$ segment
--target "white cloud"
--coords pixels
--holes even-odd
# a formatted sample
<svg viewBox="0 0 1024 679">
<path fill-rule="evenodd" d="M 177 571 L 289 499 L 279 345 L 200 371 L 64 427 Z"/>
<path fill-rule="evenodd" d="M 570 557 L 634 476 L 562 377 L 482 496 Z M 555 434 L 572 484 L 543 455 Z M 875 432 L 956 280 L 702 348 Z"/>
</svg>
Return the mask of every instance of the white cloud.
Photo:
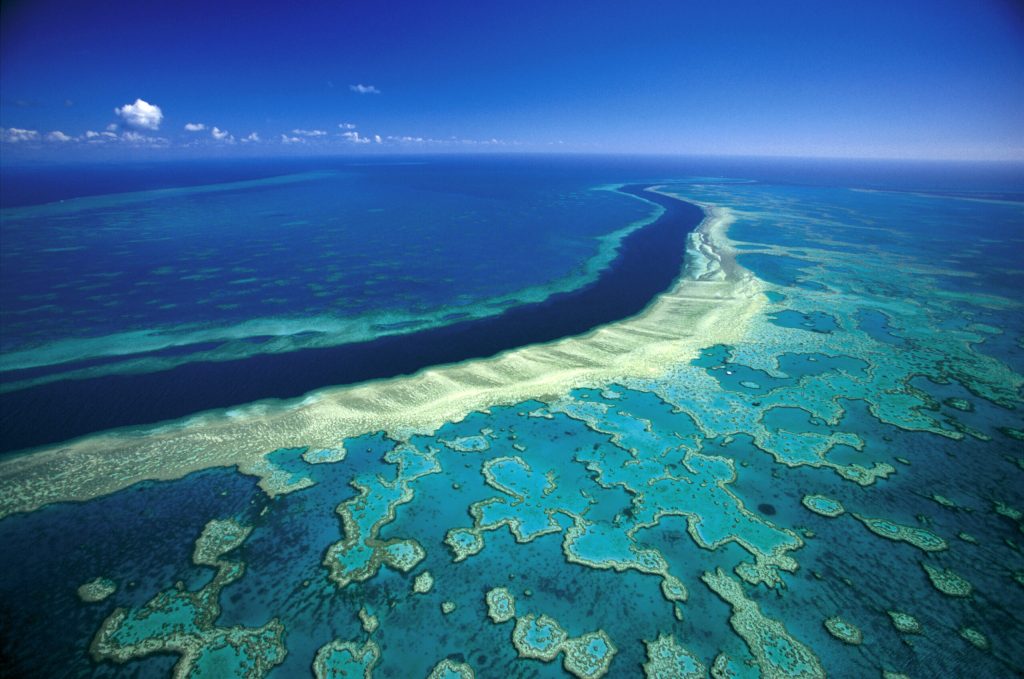
<svg viewBox="0 0 1024 679">
<path fill-rule="evenodd" d="M 107 125 L 105 129 L 107 132 L 111 132 L 112 133 L 117 131 L 119 126 L 115 123 L 110 123 L 112 124 Z"/>
<path fill-rule="evenodd" d="M 149 103 L 141 99 L 137 99 L 133 104 L 127 104 L 114 110 L 117 115 L 124 119 L 125 123 L 132 127 L 139 129 L 154 130 L 158 130 L 163 117 L 160 107 Z"/>
<path fill-rule="evenodd" d="M 372 85 L 355 84 L 350 86 L 350 90 L 359 94 L 380 94 L 380 91 L 376 87 Z"/>
<path fill-rule="evenodd" d="M 166 147 L 170 145 L 170 141 L 164 137 L 149 135 L 130 130 L 117 134 L 106 131 L 102 132 L 88 131 L 81 137 L 74 140 L 84 139 L 88 144 L 105 144 L 109 143 L 122 144 L 128 144 L 133 146 Z"/>
<path fill-rule="evenodd" d="M 346 123 L 340 123 L 339 122 L 338 127 L 345 130 L 353 130 L 356 128 L 356 124 L 350 123 L 344 122 Z"/>
<path fill-rule="evenodd" d="M 132 131 L 125 131 L 119 138 L 115 135 L 111 133 L 102 133 L 106 137 L 138 145 L 163 146 L 169 144 L 168 139 L 161 137 L 157 137 L 146 135 Z"/>
<path fill-rule="evenodd" d="M 39 139 L 39 135 L 38 131 L 11 127 L 13 128 L 1 128 L 3 141 L 13 143 L 35 141 Z"/>
<path fill-rule="evenodd" d="M 172 143 L 165 137 L 149 135 L 129 130 L 118 134 L 108 131 L 98 132 L 88 129 L 82 136 L 65 139 L 59 139 L 52 134 L 47 136 L 47 140 L 58 141 L 84 141 L 89 144 L 125 143 L 136 146 L 167 147 Z"/>
<path fill-rule="evenodd" d="M 375 143 L 380 144 L 382 143 L 382 139 L 380 135 L 374 135 L 374 139 Z"/>
<path fill-rule="evenodd" d="M 362 136 L 357 132 L 353 131 L 341 132 L 341 136 L 345 138 L 349 141 L 355 143 L 370 143 L 371 139 L 367 137 Z"/>
<path fill-rule="evenodd" d="M 49 133 L 46 137 L 48 141 L 63 142 L 68 142 L 73 141 L 76 139 L 61 131 L 57 130 Z"/>
<path fill-rule="evenodd" d="M 494 138 L 482 140 L 476 139 L 457 139 L 453 137 L 451 139 L 453 142 L 465 145 L 482 145 L 486 146 L 491 145 L 496 145 L 503 146 L 511 144 L 518 145 L 518 142 L 511 142 Z"/>
<path fill-rule="evenodd" d="M 305 143 L 305 139 L 298 137 L 290 137 L 285 134 L 281 134 L 281 142 L 285 144 Z"/>
<path fill-rule="evenodd" d="M 520 145 L 520 142 L 514 141 L 508 141 L 496 138 L 486 139 L 477 139 L 461 138 L 454 136 L 444 139 L 404 135 L 406 136 L 388 136 L 383 139 L 389 142 L 395 142 L 401 144 L 427 144 L 481 146 L 499 146 Z"/>
<path fill-rule="evenodd" d="M 219 141 L 224 140 L 232 141 L 233 139 L 227 130 L 222 130 L 218 127 L 214 126 L 211 131 L 211 135 L 214 139 Z"/>
<path fill-rule="evenodd" d="M 116 134 L 108 131 L 98 132 L 91 130 L 87 130 L 83 137 L 91 143 L 103 143 L 110 140 L 117 140 L 118 138 Z"/>
<path fill-rule="evenodd" d="M 242 143 L 249 142 L 257 142 L 261 141 L 260 137 L 256 132 L 252 132 L 247 136 L 241 139 Z"/>
<path fill-rule="evenodd" d="M 206 125 L 202 123 L 186 123 L 184 127 L 185 131 L 194 132 L 202 131 L 206 129 Z"/>
<path fill-rule="evenodd" d="M 327 135 L 327 131 L 315 129 L 313 130 L 295 129 L 292 130 L 292 134 L 301 136 L 314 137 L 324 136 Z"/>
</svg>

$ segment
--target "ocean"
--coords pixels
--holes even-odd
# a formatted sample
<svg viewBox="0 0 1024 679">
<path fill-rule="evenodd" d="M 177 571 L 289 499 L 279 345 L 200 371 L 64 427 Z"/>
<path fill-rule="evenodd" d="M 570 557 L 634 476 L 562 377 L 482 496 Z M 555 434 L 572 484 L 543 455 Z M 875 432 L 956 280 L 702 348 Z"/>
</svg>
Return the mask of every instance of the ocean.
<svg viewBox="0 0 1024 679">
<path fill-rule="evenodd" d="M 0 592 L 0 655 L 13 675 L 56 676 L 279 676 L 505 676 L 945 676 L 1022 674 L 1024 483 L 1024 170 L 1014 165 L 522 155 L 4 168 L 0 187 L 0 544 L 5 544 Z"/>
</svg>

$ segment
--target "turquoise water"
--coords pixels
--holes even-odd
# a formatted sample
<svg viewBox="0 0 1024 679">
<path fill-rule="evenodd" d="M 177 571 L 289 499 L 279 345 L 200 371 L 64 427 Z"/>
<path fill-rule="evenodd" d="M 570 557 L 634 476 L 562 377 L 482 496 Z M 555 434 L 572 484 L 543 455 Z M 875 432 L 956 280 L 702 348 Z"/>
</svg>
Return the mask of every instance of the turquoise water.
<svg viewBox="0 0 1024 679">
<path fill-rule="evenodd" d="M 765 282 L 764 303 L 737 342 L 712 343 L 652 377 L 632 377 L 488 410 L 399 442 L 379 433 L 346 440 L 334 451 L 309 450 L 302 442 L 268 454 L 285 473 L 313 484 L 273 499 L 233 469 L 205 470 L 175 481 L 147 482 L 86 502 L 57 504 L 0 519 L 0 543 L 5 544 L 3 653 L 17 670 L 45 676 L 165 675 L 176 661 L 193 676 L 217 676 L 215 666 L 240 668 L 245 676 L 309 676 L 322 648 L 321 672 L 371 669 L 374 677 L 425 677 L 444 659 L 470 666 L 478 677 L 560 676 L 590 668 L 595 676 L 655 676 L 653 659 L 706 675 L 712 667 L 741 676 L 960 676 L 1006 677 L 1024 673 L 1024 514 L 1024 316 L 1021 312 L 1024 206 L 1019 202 L 781 183 L 679 179 L 664 187 L 680 198 L 730 209 L 737 218 L 728 235 L 740 244 L 739 262 Z M 209 521 L 234 521 L 224 552 L 197 559 L 193 551 Z M 515 618 L 497 624 L 488 616 L 487 593 L 500 586 L 514 598 Z M 98 576 L 111 580 L 117 591 L 96 604 L 80 601 L 75 589 Z M 913 615 L 921 630 L 900 632 L 889 612 Z M 672 637 L 674 652 L 654 652 L 661 636 Z M 843 509 L 827 516 L 808 505 Z M 855 629 L 844 641 L 830 632 Z M 836 501 L 814 505 L 812 494 Z"/>
</svg>

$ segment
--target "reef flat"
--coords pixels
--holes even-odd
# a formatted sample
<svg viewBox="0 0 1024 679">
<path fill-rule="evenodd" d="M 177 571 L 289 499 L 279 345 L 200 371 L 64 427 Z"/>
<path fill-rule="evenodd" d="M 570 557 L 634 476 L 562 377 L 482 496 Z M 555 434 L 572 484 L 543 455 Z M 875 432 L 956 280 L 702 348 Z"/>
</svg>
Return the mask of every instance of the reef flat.
<svg viewBox="0 0 1024 679">
<path fill-rule="evenodd" d="M 0 540 L 18 555 L 43 538 L 57 548 L 16 563 L 0 592 L 11 604 L 22 645 L 3 647 L 19 666 L 56 676 L 100 664 L 103 672 L 199 673 L 216 664 L 243 676 L 708 676 L 1012 676 L 1023 672 L 1021 531 L 1024 329 L 1019 292 L 1024 274 L 1012 255 L 1024 245 L 1024 205 L 939 195 L 705 179 L 658 181 L 659 194 L 699 204 L 707 217 L 688 239 L 685 269 L 673 288 L 636 316 L 576 337 L 398 378 L 319 392 L 297 402 L 263 403 L 143 430 L 100 434 L 0 462 Z M 37 622 L 39 605 L 68 621 L 61 640 Z"/>
</svg>

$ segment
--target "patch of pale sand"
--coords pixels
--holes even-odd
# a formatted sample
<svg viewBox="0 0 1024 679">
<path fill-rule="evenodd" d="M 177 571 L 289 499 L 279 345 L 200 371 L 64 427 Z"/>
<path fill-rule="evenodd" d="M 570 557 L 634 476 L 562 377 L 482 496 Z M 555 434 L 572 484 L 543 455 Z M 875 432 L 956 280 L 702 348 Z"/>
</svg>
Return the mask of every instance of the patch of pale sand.
<svg viewBox="0 0 1024 679">
<path fill-rule="evenodd" d="M 595 329 L 587 334 L 511 350 L 490 358 L 429 368 L 412 375 L 317 391 L 304 398 L 287 401 L 265 401 L 226 410 L 212 411 L 168 424 L 100 433 L 0 461 L 0 516 L 32 510 L 53 502 L 84 500 L 108 494 L 147 479 L 175 479 L 204 468 L 235 466 L 243 473 L 260 477 L 260 487 L 271 496 L 309 485 L 309 480 L 293 482 L 289 474 L 271 464 L 266 454 L 283 447 L 336 448 L 346 438 L 381 431 L 401 441 L 416 433 L 430 434 L 443 424 L 460 420 L 473 411 L 535 399 L 552 400 L 577 387 L 600 387 L 630 377 L 656 377 L 672 366 L 693 359 L 702 347 L 739 341 L 765 301 L 762 282 L 737 264 L 726 231 L 733 218 L 728 209 L 702 204 L 706 214 L 689 246 L 688 258 L 701 260 L 687 269 L 702 272 L 702 281 L 684 275 L 670 291 L 658 297 L 639 315 Z"/>
</svg>

